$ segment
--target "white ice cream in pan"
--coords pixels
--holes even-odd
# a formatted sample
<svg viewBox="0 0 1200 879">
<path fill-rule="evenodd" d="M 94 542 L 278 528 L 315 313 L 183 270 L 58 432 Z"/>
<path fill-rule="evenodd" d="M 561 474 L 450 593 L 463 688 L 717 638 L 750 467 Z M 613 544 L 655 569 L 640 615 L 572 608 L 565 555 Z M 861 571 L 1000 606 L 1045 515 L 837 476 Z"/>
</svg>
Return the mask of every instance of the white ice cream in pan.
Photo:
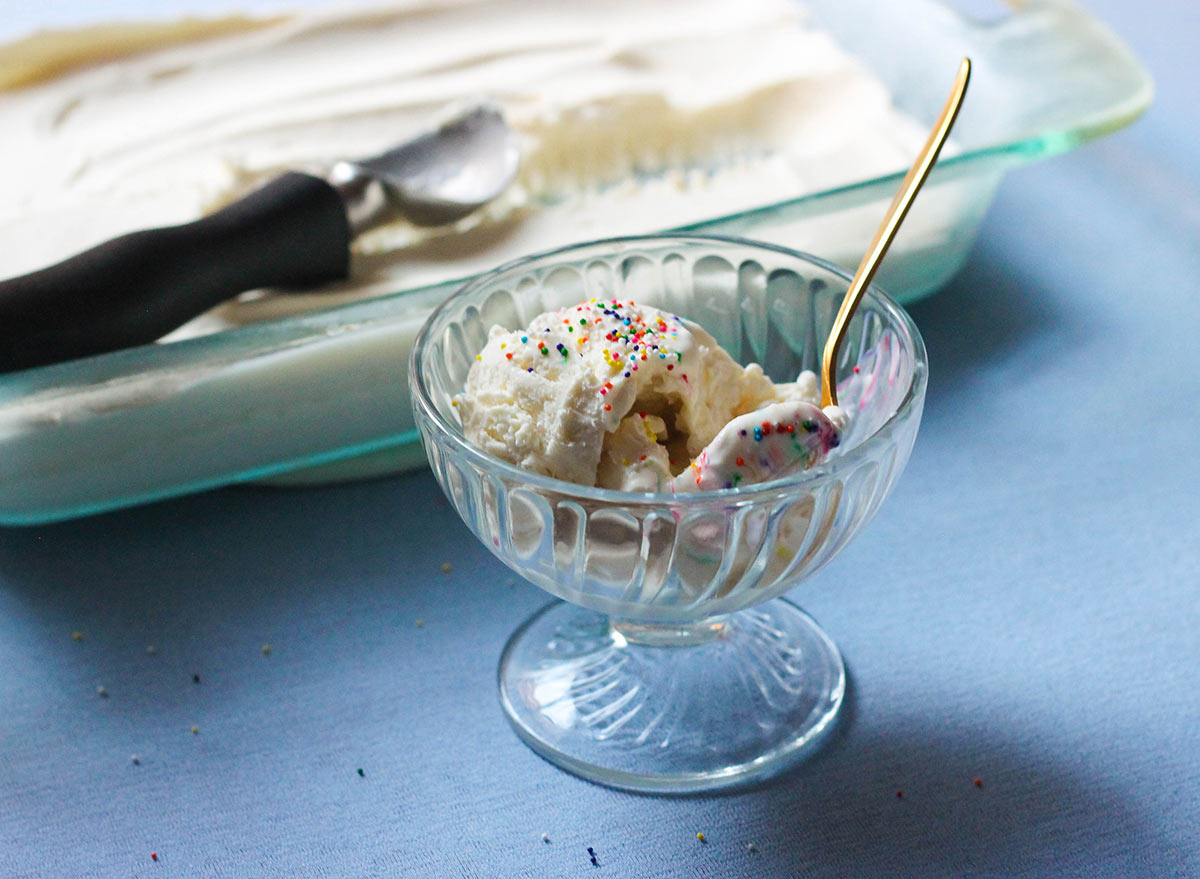
<svg viewBox="0 0 1200 879">
<path fill-rule="evenodd" d="M 792 383 L 774 384 L 756 363 L 741 367 L 702 327 L 677 315 L 630 301 L 596 299 L 540 315 L 519 331 L 494 326 L 456 401 L 467 439 L 495 456 L 532 472 L 580 484 L 628 491 L 679 492 L 727 489 L 783 477 L 819 463 L 838 444 L 850 415 L 838 406 L 820 408 L 818 378 L 806 370 Z"/>
<path fill-rule="evenodd" d="M 904 167 L 924 138 L 922 127 L 894 107 L 884 83 L 813 24 L 798 0 L 689 0 L 682 2 L 561 0 L 388 0 L 379 3 L 322 5 L 269 20 L 233 19 L 207 24 L 186 20 L 145 33 L 114 26 L 83 34 L 41 35 L 26 46 L 0 47 L 0 130 L 4 131 L 6 160 L 0 168 L 0 277 L 21 274 L 133 229 L 192 220 L 290 169 L 322 171 L 337 159 L 368 156 L 418 133 L 449 109 L 486 97 L 500 106 L 522 142 L 522 165 L 516 185 L 484 210 L 449 228 L 419 229 L 399 220 L 366 235 L 354 245 L 351 280 L 307 292 L 250 293 L 193 322 L 175 337 L 194 335 L 469 276 L 523 255 L 583 240 L 672 228 L 865 179 Z M 826 242 L 806 241 L 801 245 L 836 257 Z"/>
</svg>

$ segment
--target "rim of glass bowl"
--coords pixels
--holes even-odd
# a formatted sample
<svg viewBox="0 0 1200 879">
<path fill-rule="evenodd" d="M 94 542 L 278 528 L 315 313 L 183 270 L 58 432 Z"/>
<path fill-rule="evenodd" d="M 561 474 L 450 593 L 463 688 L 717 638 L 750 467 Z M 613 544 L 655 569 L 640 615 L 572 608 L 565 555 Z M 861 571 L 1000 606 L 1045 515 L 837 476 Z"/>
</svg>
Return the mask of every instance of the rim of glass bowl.
<svg viewBox="0 0 1200 879">
<path fill-rule="evenodd" d="M 922 337 L 908 313 L 874 283 L 865 294 L 875 300 L 909 336 L 914 352 L 913 378 L 901 403 L 875 431 L 853 446 L 828 461 L 791 476 L 734 488 L 682 493 L 624 491 L 583 485 L 532 472 L 490 454 L 469 442 L 459 428 L 444 419 L 431 399 L 420 364 L 423 354 L 432 343 L 431 331 L 445 313 L 482 287 L 491 285 L 495 279 L 523 266 L 554 257 L 604 247 L 681 243 L 728 244 L 770 251 L 817 266 L 851 282 L 852 274 L 828 260 L 794 249 L 735 236 L 671 233 L 613 237 L 567 245 L 514 259 L 466 283 L 433 310 L 416 337 L 409 363 L 413 400 L 441 436 L 448 440 L 459 452 L 486 469 L 539 488 L 579 498 L 633 505 L 673 504 L 720 500 L 742 502 L 763 495 L 772 495 L 796 487 L 810 485 L 848 467 L 887 441 L 897 422 L 922 398 L 927 381 L 927 355 Z"/>
</svg>

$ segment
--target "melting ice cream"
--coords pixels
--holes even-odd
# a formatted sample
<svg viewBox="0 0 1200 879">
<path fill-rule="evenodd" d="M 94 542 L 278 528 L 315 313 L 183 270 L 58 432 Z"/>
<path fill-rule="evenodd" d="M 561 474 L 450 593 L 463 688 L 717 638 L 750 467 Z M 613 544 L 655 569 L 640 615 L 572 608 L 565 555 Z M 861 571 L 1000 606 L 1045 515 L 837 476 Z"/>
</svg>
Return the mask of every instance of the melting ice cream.
<svg viewBox="0 0 1200 879">
<path fill-rule="evenodd" d="M 773 479 L 813 466 L 837 446 L 850 416 L 836 405 L 820 409 L 817 377 L 807 370 L 792 383 L 774 384 L 757 364 L 739 365 L 701 326 L 677 315 L 629 301 L 594 299 L 572 307 L 542 314 L 518 331 L 494 326 L 456 401 L 467 439 L 499 458 L 536 473 L 584 485 L 645 492 L 723 489 Z"/>
</svg>

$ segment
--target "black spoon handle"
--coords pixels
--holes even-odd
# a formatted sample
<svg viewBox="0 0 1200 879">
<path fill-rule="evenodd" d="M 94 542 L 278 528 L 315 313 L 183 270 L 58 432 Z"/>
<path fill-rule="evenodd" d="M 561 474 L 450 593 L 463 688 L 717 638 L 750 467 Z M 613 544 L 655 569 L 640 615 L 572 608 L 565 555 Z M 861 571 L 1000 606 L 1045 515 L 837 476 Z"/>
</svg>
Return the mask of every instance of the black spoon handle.
<svg viewBox="0 0 1200 879">
<path fill-rule="evenodd" d="M 149 343 L 221 302 L 244 291 L 261 287 L 306 287 L 347 277 L 351 232 L 342 198 L 326 180 L 293 171 L 217 212 L 192 223 L 131 233 L 104 243 L 53 266 L 0 283 L 0 372 L 22 369 Z"/>
</svg>

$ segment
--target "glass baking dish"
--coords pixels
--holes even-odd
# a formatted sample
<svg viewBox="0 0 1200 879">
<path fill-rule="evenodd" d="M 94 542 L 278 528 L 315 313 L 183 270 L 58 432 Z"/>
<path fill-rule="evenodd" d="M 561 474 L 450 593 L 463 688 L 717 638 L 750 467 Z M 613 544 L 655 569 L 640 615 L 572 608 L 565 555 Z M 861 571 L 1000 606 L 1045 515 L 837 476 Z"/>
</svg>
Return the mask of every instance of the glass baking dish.
<svg viewBox="0 0 1200 879">
<path fill-rule="evenodd" d="M 248 480 L 301 483 L 349 478 L 425 466 L 409 407 L 407 368 L 413 337 L 432 307 L 460 284 L 461 279 L 302 316 L 0 376 L 0 525 L 26 525 L 64 519 Z M 899 107 L 921 121 L 932 120 L 944 100 L 950 76 L 963 54 L 976 62 L 972 90 L 956 129 L 956 154 L 940 162 L 882 271 L 880 284 L 903 303 L 935 291 L 961 267 L 1004 171 L 1016 165 L 1057 154 L 1128 124 L 1150 104 L 1153 86 L 1144 68 L 1109 31 L 1072 0 L 1013 0 L 984 17 L 975 17 L 984 0 L 806 0 L 818 21 L 887 83 Z M 756 238 L 826 256 L 853 269 L 904 172 L 896 173 L 722 217 L 699 218 L 685 230 Z"/>
</svg>

